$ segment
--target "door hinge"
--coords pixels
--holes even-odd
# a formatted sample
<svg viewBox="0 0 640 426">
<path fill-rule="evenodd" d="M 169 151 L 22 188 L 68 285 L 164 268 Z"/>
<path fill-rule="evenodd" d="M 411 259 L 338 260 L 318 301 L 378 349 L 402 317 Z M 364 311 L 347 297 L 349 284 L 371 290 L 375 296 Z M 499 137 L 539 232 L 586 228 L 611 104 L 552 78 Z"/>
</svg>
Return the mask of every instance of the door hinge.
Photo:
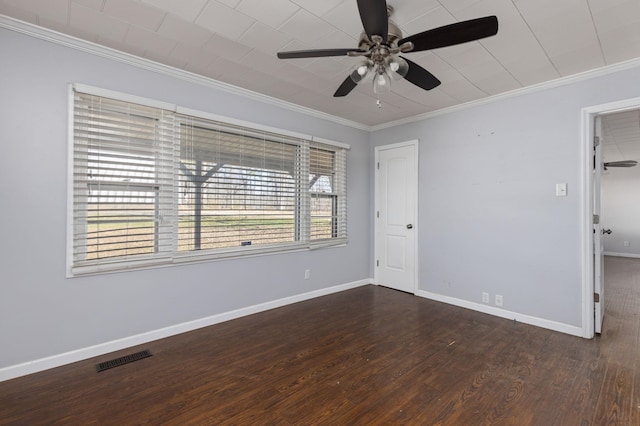
<svg viewBox="0 0 640 426">
<path fill-rule="evenodd" d="M 600 137 L 598 136 L 594 136 L 594 147 L 598 147 L 600 144 Z"/>
<path fill-rule="evenodd" d="M 593 216 L 593 224 L 598 224 L 600 223 L 600 219 L 599 215 L 595 214 Z"/>
<path fill-rule="evenodd" d="M 599 303 L 600 301 L 600 295 L 598 293 L 594 293 L 594 303 Z"/>
<path fill-rule="evenodd" d="M 379 267 L 379 260 L 376 260 L 376 266 Z"/>
<path fill-rule="evenodd" d="M 377 162 L 377 167 L 378 171 L 380 168 L 380 164 L 381 163 Z"/>
<path fill-rule="evenodd" d="M 378 210 L 376 213 L 376 217 L 379 218 L 380 217 L 379 212 Z"/>
</svg>

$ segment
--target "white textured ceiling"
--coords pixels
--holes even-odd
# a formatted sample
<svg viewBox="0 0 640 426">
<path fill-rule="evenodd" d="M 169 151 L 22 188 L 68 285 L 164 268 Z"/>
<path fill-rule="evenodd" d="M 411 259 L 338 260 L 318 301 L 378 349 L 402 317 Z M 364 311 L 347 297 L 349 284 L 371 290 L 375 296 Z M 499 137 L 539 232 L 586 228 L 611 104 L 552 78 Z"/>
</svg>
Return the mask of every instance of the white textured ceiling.
<svg viewBox="0 0 640 426">
<path fill-rule="evenodd" d="M 382 98 L 383 108 L 377 108 L 370 84 L 362 84 L 345 98 L 332 98 L 333 94 L 357 59 L 348 57 L 286 60 L 276 59 L 276 51 L 322 48 L 355 48 L 362 28 L 355 0 L 0 0 L 0 13 L 14 18 L 217 80 L 370 126 L 391 122 L 612 64 L 640 57 L 640 0 L 388 0 L 396 10 L 392 17 L 406 36 L 447 24 L 489 15 L 497 15 L 500 29 L 496 36 L 476 42 L 419 53 L 409 53 L 407 57 L 429 70 L 442 81 L 442 85 L 428 93 L 405 81 L 394 82 L 391 94 Z"/>
</svg>

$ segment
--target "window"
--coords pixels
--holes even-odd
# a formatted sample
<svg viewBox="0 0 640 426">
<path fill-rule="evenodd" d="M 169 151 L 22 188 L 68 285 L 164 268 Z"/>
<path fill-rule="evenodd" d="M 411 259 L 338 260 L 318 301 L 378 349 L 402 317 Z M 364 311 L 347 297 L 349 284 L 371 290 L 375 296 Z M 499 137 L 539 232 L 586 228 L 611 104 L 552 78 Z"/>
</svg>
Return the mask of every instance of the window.
<svg viewBox="0 0 640 426">
<path fill-rule="evenodd" d="M 91 273 L 189 261 L 342 244 L 346 241 L 346 145 L 315 141 L 311 138 L 250 127 L 243 123 L 233 123 L 174 107 L 157 107 L 137 98 L 120 100 L 107 91 L 75 89 L 73 93 L 72 205 L 71 210 L 70 275 Z"/>
</svg>

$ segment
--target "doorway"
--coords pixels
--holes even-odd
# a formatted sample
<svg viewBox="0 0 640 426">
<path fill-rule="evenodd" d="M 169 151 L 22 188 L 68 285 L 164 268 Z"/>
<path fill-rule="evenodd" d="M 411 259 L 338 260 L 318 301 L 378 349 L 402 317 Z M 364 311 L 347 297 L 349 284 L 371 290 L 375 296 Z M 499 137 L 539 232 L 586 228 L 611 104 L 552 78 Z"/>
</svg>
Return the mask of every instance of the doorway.
<svg viewBox="0 0 640 426">
<path fill-rule="evenodd" d="M 417 221 L 418 183 L 418 140 L 401 143 L 375 147 L 375 249 L 374 280 L 376 284 L 415 294 L 417 289 L 417 239 L 418 225 Z"/>
<path fill-rule="evenodd" d="M 583 309 L 583 337 L 590 338 L 601 331 L 605 315 L 604 308 L 605 304 L 604 259 L 604 241 L 610 230 L 600 221 L 601 187 L 601 174 L 604 169 L 604 163 L 607 159 L 605 154 L 603 159 L 603 129 L 602 120 L 613 115 L 640 109 L 640 98 L 626 100 L 590 107 L 582 109 L 583 141 L 582 147 L 583 189 L 582 252 L 583 264 L 582 273 L 583 289 L 582 293 Z"/>
</svg>

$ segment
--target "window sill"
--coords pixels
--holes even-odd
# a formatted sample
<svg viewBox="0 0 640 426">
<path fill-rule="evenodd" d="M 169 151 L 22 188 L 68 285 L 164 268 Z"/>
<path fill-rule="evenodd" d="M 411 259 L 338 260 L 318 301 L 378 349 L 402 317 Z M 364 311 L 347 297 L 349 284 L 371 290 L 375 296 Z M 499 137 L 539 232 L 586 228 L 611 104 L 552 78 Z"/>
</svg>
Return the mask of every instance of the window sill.
<svg viewBox="0 0 640 426">
<path fill-rule="evenodd" d="M 67 273 L 67 278 L 74 278 L 106 274 L 128 272 L 153 269 L 183 265 L 211 262 L 222 260 L 230 260 L 263 256 L 315 250 L 334 247 L 343 247 L 347 245 L 347 238 L 341 238 L 334 241 L 325 241 L 303 244 L 290 245 L 285 247 L 281 246 L 261 247 L 249 248 L 245 247 L 233 250 L 217 251 L 209 250 L 177 254 L 173 257 L 151 258 L 143 258 L 133 261 L 122 262 L 114 261 L 74 266 L 70 267 Z"/>
</svg>

